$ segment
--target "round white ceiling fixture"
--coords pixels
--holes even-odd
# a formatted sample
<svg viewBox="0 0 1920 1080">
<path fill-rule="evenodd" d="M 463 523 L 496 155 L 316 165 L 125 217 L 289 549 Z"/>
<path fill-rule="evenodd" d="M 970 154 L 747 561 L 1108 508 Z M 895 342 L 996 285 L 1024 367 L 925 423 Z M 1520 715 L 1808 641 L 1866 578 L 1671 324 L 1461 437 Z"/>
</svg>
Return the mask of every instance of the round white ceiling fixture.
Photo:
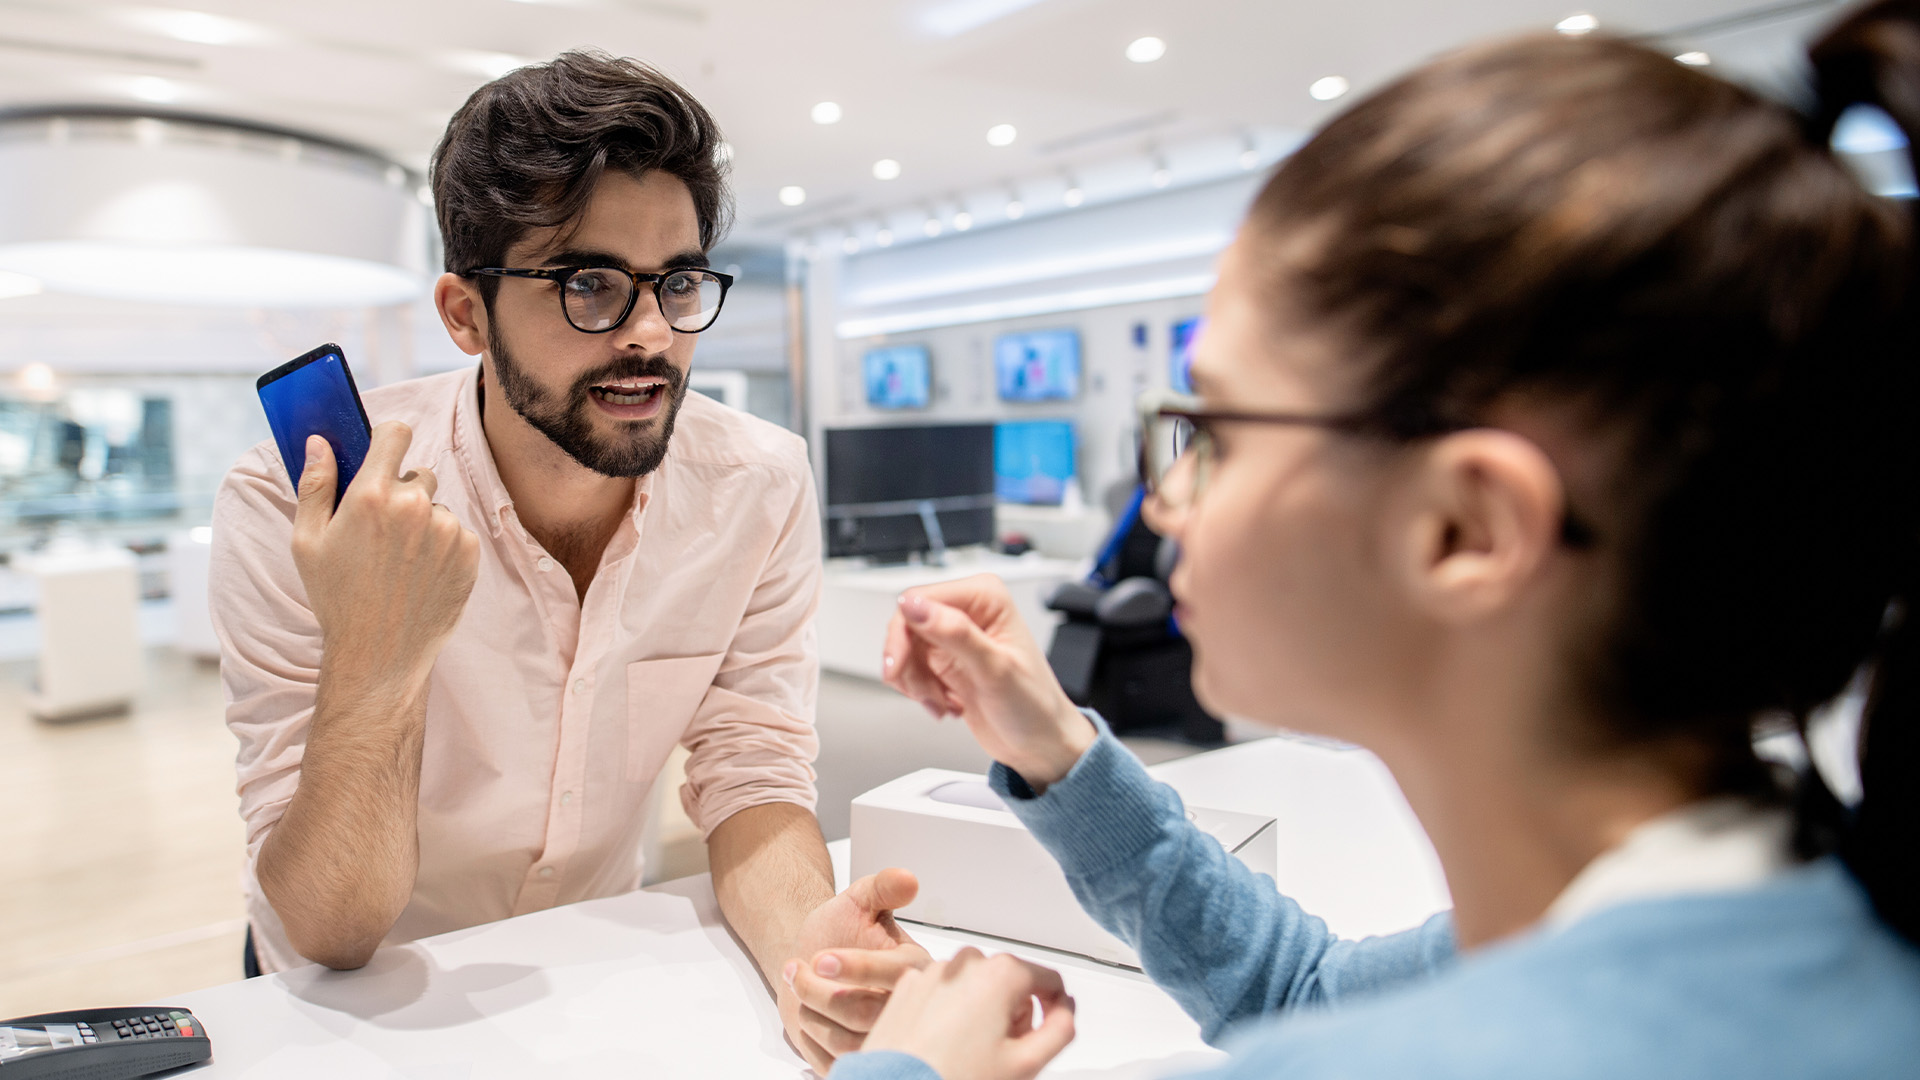
<svg viewBox="0 0 1920 1080">
<path fill-rule="evenodd" d="M 47 291 L 151 302 L 282 308 L 378 306 L 412 301 L 423 294 L 429 274 L 429 212 L 414 195 L 419 178 L 372 152 L 301 133 L 200 116 L 90 108 L 47 108 L 0 114 L 0 270 L 37 279 Z"/>
<path fill-rule="evenodd" d="M 1167 45 L 1161 38 L 1150 36 L 1144 36 L 1133 41 L 1126 47 L 1125 54 L 1127 59 L 1136 63 L 1149 63 L 1157 61 L 1165 55 Z"/>
<path fill-rule="evenodd" d="M 1584 12 L 1579 12 L 1562 19 L 1555 25 L 1555 29 L 1562 34 L 1573 36 L 1577 36 L 1592 32 L 1600 26 L 1598 20 L 1594 15 Z"/>
<path fill-rule="evenodd" d="M 790 207 L 796 207 L 802 205 L 806 199 L 806 193 L 803 187 L 790 185 L 779 189 L 778 198 L 782 205 Z"/>
<path fill-rule="evenodd" d="M 819 125 L 832 125 L 842 119 L 843 111 L 840 105 L 832 101 L 823 101 L 814 105 L 811 110 L 810 115 L 813 122 Z"/>
<path fill-rule="evenodd" d="M 1317 80 L 1309 86 L 1309 95 L 1317 101 L 1332 101 L 1345 95 L 1350 89 L 1349 81 L 1342 76 L 1330 75 Z"/>
<path fill-rule="evenodd" d="M 1011 145 L 1017 139 L 1017 130 L 1012 124 L 999 124 L 989 128 L 986 134 L 986 140 L 990 146 L 1003 147 Z"/>
<path fill-rule="evenodd" d="M 901 175 L 902 168 L 898 161 L 890 158 L 884 158 L 875 162 L 872 168 L 872 175 L 877 179 L 885 181 L 896 179 Z"/>
</svg>

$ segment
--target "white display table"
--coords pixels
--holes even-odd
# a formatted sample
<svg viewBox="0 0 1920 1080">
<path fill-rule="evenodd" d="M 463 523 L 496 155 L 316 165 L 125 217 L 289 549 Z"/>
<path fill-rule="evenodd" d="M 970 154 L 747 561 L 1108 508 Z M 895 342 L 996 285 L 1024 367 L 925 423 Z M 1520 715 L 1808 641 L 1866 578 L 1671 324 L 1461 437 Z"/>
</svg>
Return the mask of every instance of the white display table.
<svg viewBox="0 0 1920 1080">
<path fill-rule="evenodd" d="M 195 1077 L 326 1078 L 353 1076 L 464 1080 L 625 1076 L 798 1079 L 808 1070 L 785 1043 L 773 1004 L 753 964 L 722 923 L 708 877 L 701 875 L 620 897 L 567 906 L 382 950 L 365 970 L 343 974 L 313 967 L 169 998 L 200 1016 L 214 1042 L 215 1059 Z M 1383 905 L 1344 894 L 1354 910 L 1318 910 L 1336 926 L 1394 929 L 1419 922 L 1434 894 L 1423 836 L 1407 832 L 1404 804 L 1369 755 L 1274 738 L 1173 763 L 1154 770 L 1190 798 L 1216 807 L 1252 809 L 1281 818 L 1283 872 L 1306 892 L 1319 876 L 1358 873 L 1398 900 Z M 1066 954 L 908 924 L 909 931 L 938 957 L 971 943 L 991 952 L 1008 951 L 1061 970 L 1076 1001 L 1078 1037 L 1047 1072 L 1055 1076 L 1148 1078 L 1201 1068 L 1220 1060 L 1172 1000 L 1137 973 Z M 844 884 L 845 842 L 830 845 Z"/>
</svg>

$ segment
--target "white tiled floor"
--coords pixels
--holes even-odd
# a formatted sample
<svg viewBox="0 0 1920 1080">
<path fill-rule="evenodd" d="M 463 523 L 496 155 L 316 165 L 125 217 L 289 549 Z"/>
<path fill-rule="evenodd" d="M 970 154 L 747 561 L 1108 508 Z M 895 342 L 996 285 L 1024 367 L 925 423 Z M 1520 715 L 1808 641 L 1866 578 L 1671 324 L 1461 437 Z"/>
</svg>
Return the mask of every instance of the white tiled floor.
<svg viewBox="0 0 1920 1080">
<path fill-rule="evenodd" d="M 148 688 L 129 715 L 57 725 L 32 720 L 22 704 L 31 663 L 0 663 L 0 821 L 9 825 L 8 861 L 0 879 L 0 1018 L 59 1009 L 144 1002 L 239 978 L 244 919 L 238 892 L 243 838 L 233 791 L 233 743 L 221 720 L 221 693 L 216 668 L 157 647 L 148 653 Z M 819 816 L 828 839 L 844 836 L 852 796 L 913 769 L 930 766 L 979 771 L 987 761 L 957 720 L 935 724 L 914 704 L 871 682 L 831 675 L 824 677 L 820 705 Z M 1142 743 L 1134 748 L 1152 761 L 1188 752 L 1171 744 Z"/>
</svg>

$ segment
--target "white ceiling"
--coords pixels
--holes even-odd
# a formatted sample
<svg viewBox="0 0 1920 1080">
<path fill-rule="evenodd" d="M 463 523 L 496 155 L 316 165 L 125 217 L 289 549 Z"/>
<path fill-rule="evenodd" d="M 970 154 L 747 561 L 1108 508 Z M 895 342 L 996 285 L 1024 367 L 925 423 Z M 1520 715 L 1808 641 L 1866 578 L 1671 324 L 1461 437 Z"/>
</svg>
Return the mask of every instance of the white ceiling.
<svg viewBox="0 0 1920 1080">
<path fill-rule="evenodd" d="M 1340 74 L 1361 93 L 1441 49 L 1491 34 L 1546 28 L 1587 2 L 1606 29 L 1658 35 L 1664 48 L 1709 48 L 1724 68 L 1777 69 L 1796 38 L 1838 9 L 1831 2 L 1763 3 L 1735 0 L 1007 0 L 179 0 L 186 7 L 241 23 L 179 22 L 179 9 L 91 0 L 0 0 L 0 106 L 78 103 L 139 104 L 139 95 L 172 96 L 171 106 L 291 126 L 368 146 L 421 168 L 450 111 L 499 67 L 584 45 L 647 59 L 680 79 L 713 110 L 733 143 L 742 239 L 774 239 L 823 225 L 1043 179 L 1200 141 L 1308 131 L 1342 104 L 1314 102 L 1305 88 L 1321 75 Z M 1127 42 L 1149 33 L 1168 42 L 1164 60 L 1136 65 L 1122 56 Z M 947 37 L 929 30 L 930 19 L 989 15 L 1004 14 Z M 812 124 L 808 110 L 821 99 L 841 103 L 845 118 L 829 128 Z M 999 122 L 1016 125 L 1020 137 L 1008 148 L 989 147 L 984 132 Z M 870 164 L 883 156 L 902 162 L 903 176 L 888 183 L 871 178 Z M 785 184 L 805 187 L 806 204 L 783 208 L 775 194 Z M 242 35 L 226 45 L 180 40 L 187 36 Z"/>
</svg>

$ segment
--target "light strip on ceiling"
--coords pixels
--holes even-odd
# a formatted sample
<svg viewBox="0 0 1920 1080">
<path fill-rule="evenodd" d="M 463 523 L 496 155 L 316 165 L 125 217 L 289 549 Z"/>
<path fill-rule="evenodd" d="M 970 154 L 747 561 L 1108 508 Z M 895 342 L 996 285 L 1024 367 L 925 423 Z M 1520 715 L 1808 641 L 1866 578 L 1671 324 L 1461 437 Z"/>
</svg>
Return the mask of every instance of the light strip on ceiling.
<svg viewBox="0 0 1920 1080">
<path fill-rule="evenodd" d="M 1028 260 L 1016 264 L 1000 265 L 933 277 L 894 282 L 857 289 L 848 298 L 853 306 L 868 307 L 963 293 L 1000 286 L 1017 285 L 1087 273 L 1136 267 L 1179 259 L 1216 255 L 1231 242 L 1231 233 L 1221 230 L 1150 243 Z"/>
<path fill-rule="evenodd" d="M 1214 286 L 1215 274 L 1207 273 L 1130 284 L 1076 290 L 1054 294 L 933 309 L 841 321 L 836 326 L 836 335 L 844 340 L 995 320 L 1069 312 L 1136 302 L 1202 295 Z"/>
<path fill-rule="evenodd" d="M 920 21 L 923 27 L 938 36 L 947 37 L 957 36 L 1035 5 L 1042 0 L 951 0 L 925 11 Z"/>
</svg>

